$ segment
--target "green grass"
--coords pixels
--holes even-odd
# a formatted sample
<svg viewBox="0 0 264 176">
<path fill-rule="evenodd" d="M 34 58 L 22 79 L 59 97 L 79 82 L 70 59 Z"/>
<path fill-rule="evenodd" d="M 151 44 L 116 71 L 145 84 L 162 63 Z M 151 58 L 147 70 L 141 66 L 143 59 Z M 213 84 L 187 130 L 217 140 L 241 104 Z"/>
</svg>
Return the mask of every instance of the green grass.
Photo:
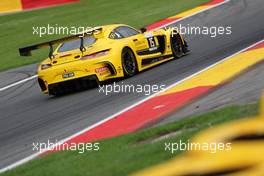
<svg viewBox="0 0 264 176">
<path fill-rule="evenodd" d="M 56 35 L 45 36 L 40 38 L 36 35 L 33 35 L 33 26 L 47 26 L 47 24 L 54 25 L 58 24 L 60 26 L 92 26 L 115 23 L 122 23 L 131 25 L 138 28 L 175 14 L 199 5 L 210 0 L 132 0 L 81 0 L 80 3 L 66 5 L 62 6 L 24 12 L 4 16 L 0 16 L 0 45 L 1 43 L 0 52 L 0 71 L 40 61 L 47 56 L 48 52 L 46 50 L 37 52 L 31 57 L 19 57 L 18 48 L 28 45 L 60 37 Z"/>
<path fill-rule="evenodd" d="M 33 176 L 37 175 L 46 176 L 50 176 L 54 175 L 59 176 L 107 176 L 123 176 L 153 165 L 157 164 L 174 157 L 180 153 L 179 151 L 173 154 L 164 151 L 164 142 L 179 142 L 179 140 L 185 141 L 185 142 L 198 132 L 209 127 L 226 122 L 255 115 L 258 113 L 259 104 L 250 104 L 252 105 L 236 106 L 225 108 L 194 117 L 186 118 L 177 122 L 149 129 L 115 138 L 100 141 L 100 150 L 77 155 L 77 152 L 69 151 L 58 152 L 32 161 L 11 171 L 8 171 L 0 176 L 13 176 L 17 175 L 24 176 Z M 181 130 L 181 133 L 155 142 L 150 142 L 150 140 L 172 132 L 176 132 Z"/>
</svg>

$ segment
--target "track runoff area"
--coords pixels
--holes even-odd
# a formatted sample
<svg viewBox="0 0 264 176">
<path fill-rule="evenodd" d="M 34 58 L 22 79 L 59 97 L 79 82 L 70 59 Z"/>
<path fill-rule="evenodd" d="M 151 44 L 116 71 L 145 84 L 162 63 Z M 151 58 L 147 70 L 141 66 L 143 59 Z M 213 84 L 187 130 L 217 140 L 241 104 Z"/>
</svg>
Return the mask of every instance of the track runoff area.
<svg viewBox="0 0 264 176">
<path fill-rule="evenodd" d="M 173 84 L 162 91 L 154 94 L 119 112 L 79 132 L 57 143 L 57 146 L 67 143 L 71 143 L 90 142 L 96 140 L 117 136 L 138 130 L 146 125 L 162 118 L 167 114 L 183 106 L 198 97 L 207 93 L 246 70 L 250 67 L 264 60 L 264 39 L 226 58 L 189 76 L 184 79 Z M 155 28 L 165 27 L 167 25 L 187 18 L 229 2 L 229 0 L 214 0 L 208 3 L 177 15 L 150 25 L 147 28 L 151 30 Z M 47 149 L 32 155 L 8 166 L 0 170 L 0 173 L 18 166 L 43 154 L 52 151 L 48 147 Z M 0 89 L 3 90 L 19 85 L 19 83 L 16 83 Z M 35 74 L 32 78 L 28 78 L 28 80 L 34 79 L 36 76 Z M 21 83 L 26 82 L 25 80 L 20 80 Z"/>
<path fill-rule="evenodd" d="M 68 3 L 72 3 L 80 1 L 78 0 L 47 0 L 43 1 L 25 0 L 1 0 L 0 3 L 0 14 L 10 13 L 19 11 L 36 9 L 39 8 L 43 8 L 52 6 L 56 6 Z"/>
<path fill-rule="evenodd" d="M 212 144 L 216 142 L 219 144 L 221 143 L 226 145 L 224 147 L 219 145 L 214 152 L 204 149 L 196 147 L 190 148 L 182 155 L 158 165 L 143 170 L 133 174 L 130 176 L 164 176 L 187 175 L 239 175 L 263 175 L 264 171 L 264 157 L 263 159 L 264 151 L 264 142 L 258 139 L 263 139 L 264 131 L 264 94 L 263 94 L 260 111 L 260 115 L 254 117 L 246 118 L 242 120 L 238 120 L 207 129 L 199 133 L 192 138 L 190 142 L 190 146 L 198 144 Z M 229 143 L 230 148 L 226 147 Z"/>
</svg>

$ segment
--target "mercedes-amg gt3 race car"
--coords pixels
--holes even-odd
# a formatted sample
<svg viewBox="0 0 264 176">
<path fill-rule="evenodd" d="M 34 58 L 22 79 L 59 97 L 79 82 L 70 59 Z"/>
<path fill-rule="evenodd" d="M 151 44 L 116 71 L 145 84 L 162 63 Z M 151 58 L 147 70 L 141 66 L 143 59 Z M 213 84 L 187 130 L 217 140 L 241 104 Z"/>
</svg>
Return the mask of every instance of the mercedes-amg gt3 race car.
<svg viewBox="0 0 264 176">
<path fill-rule="evenodd" d="M 66 93 L 73 90 L 86 89 L 94 86 L 101 82 L 115 78 L 126 77 L 130 77 L 141 71 L 174 58 L 179 58 L 188 52 L 188 48 L 187 44 L 181 35 L 175 29 L 160 29 L 151 31 L 147 31 L 143 28 L 141 31 L 129 26 L 121 24 L 107 25 L 93 28 L 83 33 L 67 37 L 22 48 L 19 49 L 21 56 L 30 56 L 32 50 L 46 47 L 50 47 L 49 57 L 40 63 L 38 70 L 38 82 L 42 92 L 52 95 L 57 95 Z M 54 45 L 58 48 L 53 49 Z"/>
</svg>

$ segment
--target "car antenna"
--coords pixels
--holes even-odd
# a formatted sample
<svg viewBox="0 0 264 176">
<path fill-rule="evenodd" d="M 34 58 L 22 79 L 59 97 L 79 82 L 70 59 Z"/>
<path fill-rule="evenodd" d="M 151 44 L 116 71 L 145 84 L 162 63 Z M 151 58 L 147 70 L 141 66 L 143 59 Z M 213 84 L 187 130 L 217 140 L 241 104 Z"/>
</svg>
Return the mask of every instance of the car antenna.
<svg viewBox="0 0 264 176">
<path fill-rule="evenodd" d="M 54 55 L 53 54 L 54 51 L 52 43 L 50 41 L 49 46 L 50 47 L 49 56 L 50 60 L 54 59 Z"/>
</svg>

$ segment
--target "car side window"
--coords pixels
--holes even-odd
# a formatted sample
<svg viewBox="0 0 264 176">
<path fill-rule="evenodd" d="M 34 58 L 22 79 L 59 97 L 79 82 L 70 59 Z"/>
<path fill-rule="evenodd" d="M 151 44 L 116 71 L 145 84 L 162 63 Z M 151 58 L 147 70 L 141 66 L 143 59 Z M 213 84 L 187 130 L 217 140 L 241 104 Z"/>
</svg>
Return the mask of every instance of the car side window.
<svg viewBox="0 0 264 176">
<path fill-rule="evenodd" d="M 127 26 L 121 26 L 119 27 L 118 27 L 111 32 L 109 37 L 113 39 L 127 38 L 128 37 L 139 34 L 140 32 L 134 29 Z M 119 37 L 115 35 L 120 35 L 120 37 Z"/>
<path fill-rule="evenodd" d="M 127 31 L 129 34 L 131 36 L 140 34 L 140 32 L 134 29 L 129 27 L 124 27 L 128 30 Z"/>
<path fill-rule="evenodd" d="M 110 33 L 109 38 L 114 39 L 119 39 L 124 38 L 122 35 L 114 30 Z"/>
</svg>

